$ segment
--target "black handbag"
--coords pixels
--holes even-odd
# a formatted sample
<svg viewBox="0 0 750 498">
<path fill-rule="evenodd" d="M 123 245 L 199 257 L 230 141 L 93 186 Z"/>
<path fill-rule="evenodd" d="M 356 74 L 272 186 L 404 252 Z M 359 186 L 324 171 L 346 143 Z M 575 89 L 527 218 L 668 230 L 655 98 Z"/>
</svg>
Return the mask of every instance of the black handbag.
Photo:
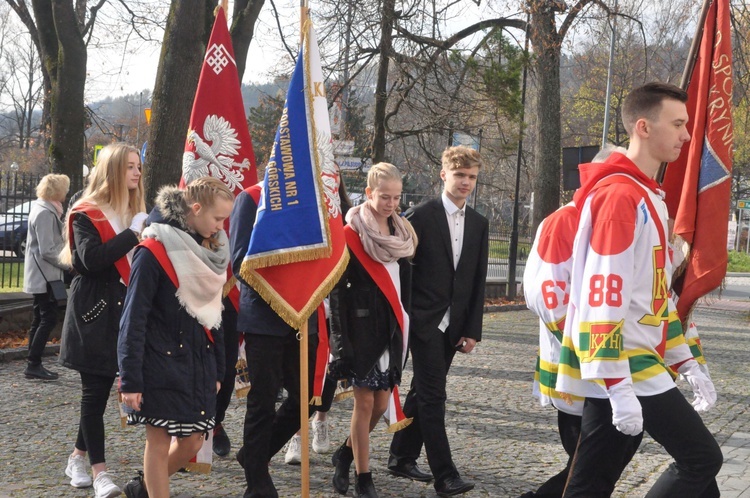
<svg viewBox="0 0 750 498">
<path fill-rule="evenodd" d="M 66 302 L 68 297 L 67 294 L 66 286 L 63 280 L 55 280 L 51 281 L 47 280 L 41 268 L 35 255 L 32 254 L 36 264 L 45 281 L 48 295 L 50 301 L 60 303 L 61 301 Z"/>
</svg>

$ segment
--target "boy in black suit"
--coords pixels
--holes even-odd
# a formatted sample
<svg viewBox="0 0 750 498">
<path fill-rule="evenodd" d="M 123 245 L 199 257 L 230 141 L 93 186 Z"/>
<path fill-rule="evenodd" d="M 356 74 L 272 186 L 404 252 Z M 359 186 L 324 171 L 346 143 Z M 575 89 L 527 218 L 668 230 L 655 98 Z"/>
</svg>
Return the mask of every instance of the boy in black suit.
<svg viewBox="0 0 750 498">
<path fill-rule="evenodd" d="M 444 150 L 440 175 L 445 185 L 441 197 L 422 204 L 406 212 L 420 240 L 413 262 L 411 326 L 410 346 L 414 373 L 411 387 L 403 407 L 405 416 L 415 418 L 411 425 L 395 434 L 390 449 L 389 470 L 392 474 L 420 481 L 430 481 L 432 476 L 419 470 L 416 461 L 424 444 L 431 471 L 435 479 L 435 488 L 439 496 L 452 496 L 464 493 L 474 488 L 474 484 L 461 478 L 452 460 L 445 424 L 446 378 L 455 352 L 470 353 L 481 337 L 484 295 L 488 258 L 488 220 L 466 205 L 466 200 L 475 188 L 482 161 L 478 152 L 465 146 L 455 146 Z"/>
</svg>

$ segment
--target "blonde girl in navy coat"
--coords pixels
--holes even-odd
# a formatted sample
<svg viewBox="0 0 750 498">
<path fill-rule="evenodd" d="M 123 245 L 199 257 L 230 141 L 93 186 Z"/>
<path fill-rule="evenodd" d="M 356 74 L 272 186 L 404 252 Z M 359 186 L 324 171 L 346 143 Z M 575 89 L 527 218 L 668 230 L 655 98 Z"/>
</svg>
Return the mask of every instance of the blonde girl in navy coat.
<svg viewBox="0 0 750 498">
<path fill-rule="evenodd" d="M 201 447 L 204 435 L 215 426 L 216 397 L 225 368 L 223 334 L 221 327 L 222 295 L 229 258 L 229 247 L 223 226 L 232 209 L 233 195 L 222 181 L 208 176 L 194 181 L 183 191 L 174 187 L 164 187 L 158 195 L 155 208 L 149 217 L 150 224 L 143 232 L 144 241 L 134 255 L 129 292 L 126 296 L 118 344 L 122 400 L 129 410 L 128 425 L 144 424 L 146 428 L 146 445 L 144 453 L 144 480 L 132 480 L 124 490 L 130 496 L 145 496 L 144 484 L 150 498 L 169 498 L 169 477 L 188 463 Z"/>
</svg>

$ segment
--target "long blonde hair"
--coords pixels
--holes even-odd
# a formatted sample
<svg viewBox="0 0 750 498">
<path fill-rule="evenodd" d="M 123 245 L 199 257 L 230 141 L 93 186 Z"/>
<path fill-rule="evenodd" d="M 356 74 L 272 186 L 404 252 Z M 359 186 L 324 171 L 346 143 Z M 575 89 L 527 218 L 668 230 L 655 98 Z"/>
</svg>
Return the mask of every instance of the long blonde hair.
<svg viewBox="0 0 750 498">
<path fill-rule="evenodd" d="M 113 212 L 121 226 L 125 227 L 129 226 L 135 213 L 146 211 L 143 190 L 143 175 L 139 179 L 138 187 L 132 190 L 127 187 L 126 178 L 129 157 L 130 153 L 134 153 L 140 157 L 138 149 L 125 143 L 113 143 L 105 147 L 100 151 L 96 165 L 88 176 L 88 184 L 82 196 L 73 206 L 72 211 L 79 205 L 83 203 L 94 203 L 101 209 L 107 208 Z M 64 236 L 66 243 L 60 255 L 60 261 L 65 264 L 72 265 L 72 258 L 68 230 L 66 229 Z"/>
</svg>

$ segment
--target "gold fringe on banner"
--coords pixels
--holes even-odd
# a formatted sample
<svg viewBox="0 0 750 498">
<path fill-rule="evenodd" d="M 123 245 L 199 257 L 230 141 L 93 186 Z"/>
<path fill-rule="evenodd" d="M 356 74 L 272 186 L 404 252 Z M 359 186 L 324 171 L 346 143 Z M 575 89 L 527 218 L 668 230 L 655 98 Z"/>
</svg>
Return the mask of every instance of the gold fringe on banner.
<svg viewBox="0 0 750 498">
<path fill-rule="evenodd" d="M 338 402 L 343 401 L 350 398 L 354 396 L 353 386 L 349 385 L 349 384 L 346 380 L 338 382 L 340 383 L 337 386 L 336 391 L 334 395 L 334 401 Z"/>
<path fill-rule="evenodd" d="M 387 428 L 387 433 L 394 433 L 399 431 L 409 426 L 413 422 L 413 418 L 407 418 L 393 424 L 389 424 Z"/>
<path fill-rule="evenodd" d="M 330 241 L 330 236 L 328 236 L 328 243 L 324 242 L 319 243 L 324 246 L 322 247 L 296 251 L 292 252 L 277 252 L 264 256 L 243 260 L 241 271 L 244 271 L 246 265 L 252 269 L 256 269 L 315 260 L 329 258 L 332 253 L 332 249 Z M 328 222 L 325 226 L 328 227 Z"/>
<path fill-rule="evenodd" d="M 313 293 L 302 310 L 297 311 L 273 288 L 271 284 L 250 266 L 243 262 L 240 273 L 243 279 L 248 282 L 281 318 L 294 329 L 299 330 L 316 309 L 322 300 L 330 293 L 345 271 L 349 260 L 349 252 L 345 247 L 341 258 L 326 278 Z"/>
<path fill-rule="evenodd" d="M 204 474 L 210 474 L 211 470 L 211 464 L 205 463 L 190 462 L 184 466 L 188 472 Z"/>
<path fill-rule="evenodd" d="M 321 406 L 322 404 L 322 396 L 313 396 L 311 399 L 309 404 L 312 406 Z"/>
<path fill-rule="evenodd" d="M 222 291 L 222 298 L 227 297 L 232 288 L 236 285 L 237 281 L 236 277 L 232 276 L 224 285 Z"/>
</svg>

